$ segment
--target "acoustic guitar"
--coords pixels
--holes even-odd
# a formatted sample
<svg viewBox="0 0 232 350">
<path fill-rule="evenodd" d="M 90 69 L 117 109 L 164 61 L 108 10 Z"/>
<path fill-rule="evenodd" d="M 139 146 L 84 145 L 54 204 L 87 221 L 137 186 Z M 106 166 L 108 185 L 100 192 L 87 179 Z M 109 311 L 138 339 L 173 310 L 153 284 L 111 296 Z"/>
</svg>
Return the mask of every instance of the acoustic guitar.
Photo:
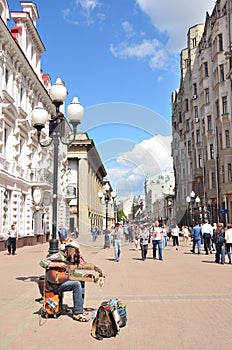
<svg viewBox="0 0 232 350">
<path fill-rule="evenodd" d="M 81 281 L 88 282 L 95 282 L 95 283 L 99 280 L 99 276 L 95 276 L 94 274 L 90 273 L 83 274 L 81 273 L 77 273 L 75 270 L 78 268 L 75 266 L 67 266 L 67 268 L 66 268 L 58 266 L 56 267 L 50 267 L 50 268 L 46 270 L 46 279 L 49 283 L 54 284 L 61 284 L 66 281 L 71 280 Z"/>
</svg>

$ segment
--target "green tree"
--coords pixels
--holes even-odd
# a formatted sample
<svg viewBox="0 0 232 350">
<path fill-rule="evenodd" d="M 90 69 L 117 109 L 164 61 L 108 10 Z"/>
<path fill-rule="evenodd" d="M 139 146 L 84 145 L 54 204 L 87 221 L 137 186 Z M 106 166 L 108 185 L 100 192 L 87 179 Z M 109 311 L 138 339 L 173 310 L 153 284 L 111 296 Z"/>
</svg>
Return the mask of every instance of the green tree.
<svg viewBox="0 0 232 350">
<path fill-rule="evenodd" d="M 123 221 L 128 219 L 123 210 L 121 209 L 120 208 L 117 212 L 117 216 L 118 222 Z"/>
</svg>

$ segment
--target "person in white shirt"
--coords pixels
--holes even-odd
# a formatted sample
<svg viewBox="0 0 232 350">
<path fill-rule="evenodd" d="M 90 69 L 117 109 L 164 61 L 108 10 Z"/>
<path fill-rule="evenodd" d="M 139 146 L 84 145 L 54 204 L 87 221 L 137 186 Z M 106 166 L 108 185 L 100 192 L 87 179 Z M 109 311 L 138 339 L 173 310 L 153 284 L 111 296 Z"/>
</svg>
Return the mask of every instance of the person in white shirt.
<svg viewBox="0 0 232 350">
<path fill-rule="evenodd" d="M 115 261 L 118 262 L 121 254 L 123 238 L 123 231 L 121 223 L 116 223 L 115 228 L 111 233 L 112 238 L 113 236 L 114 243 L 114 247 Z"/>
<path fill-rule="evenodd" d="M 176 250 L 178 250 L 179 242 L 179 233 L 180 231 L 178 225 L 175 225 L 172 229 L 171 233 L 172 235 L 173 242 L 173 246 L 176 246 Z"/>
<path fill-rule="evenodd" d="M 7 244 L 8 250 L 8 255 L 11 255 L 11 252 L 13 256 L 14 255 L 16 254 L 16 241 L 18 238 L 18 234 L 14 224 L 13 225 L 12 223 L 11 228 L 8 232 L 7 241 L 8 239 L 8 246 Z"/>
<path fill-rule="evenodd" d="M 226 249 L 229 261 L 228 263 L 231 264 L 231 256 L 232 240 L 232 224 L 227 224 L 225 232 Z"/>
<path fill-rule="evenodd" d="M 157 247 L 158 245 L 159 260 L 163 260 L 162 253 L 162 229 L 163 228 L 159 227 L 159 221 L 155 221 L 154 225 L 153 223 L 152 226 L 152 227 L 150 231 L 150 234 L 152 238 L 153 252 L 153 259 L 156 259 L 156 253 Z"/>
<path fill-rule="evenodd" d="M 213 227 L 209 224 L 208 220 L 205 220 L 205 222 L 202 226 L 202 235 L 204 239 L 204 246 L 205 252 L 208 256 L 210 250 L 211 255 L 212 254 L 211 241 L 213 234 Z"/>
</svg>

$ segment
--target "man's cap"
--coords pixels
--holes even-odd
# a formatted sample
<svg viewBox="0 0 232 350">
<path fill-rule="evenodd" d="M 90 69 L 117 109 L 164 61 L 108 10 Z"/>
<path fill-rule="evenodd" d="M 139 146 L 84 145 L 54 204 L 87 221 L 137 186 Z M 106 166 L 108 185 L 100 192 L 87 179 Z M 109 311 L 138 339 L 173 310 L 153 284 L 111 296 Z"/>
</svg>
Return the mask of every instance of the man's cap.
<svg viewBox="0 0 232 350">
<path fill-rule="evenodd" d="M 76 249 L 79 249 L 80 248 L 80 244 L 76 241 L 72 241 L 68 243 L 67 242 L 66 247 L 72 247 Z"/>
</svg>

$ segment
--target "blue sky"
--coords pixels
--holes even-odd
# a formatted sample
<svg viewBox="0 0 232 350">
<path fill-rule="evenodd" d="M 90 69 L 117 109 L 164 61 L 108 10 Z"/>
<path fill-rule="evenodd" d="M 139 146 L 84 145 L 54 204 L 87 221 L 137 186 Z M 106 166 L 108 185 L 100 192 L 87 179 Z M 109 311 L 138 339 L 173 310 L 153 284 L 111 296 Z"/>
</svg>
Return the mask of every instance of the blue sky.
<svg viewBox="0 0 232 350">
<path fill-rule="evenodd" d="M 180 50 L 186 47 L 187 32 L 189 27 L 198 23 L 204 23 L 206 11 L 212 12 L 215 0 L 197 0 L 193 1 L 183 0 L 51 0 L 35 0 L 40 17 L 37 23 L 37 28 L 46 50 L 42 57 L 42 70 L 51 76 L 53 82 L 60 76 L 65 83 L 69 92 L 67 103 L 71 101 L 72 97 L 77 96 L 85 108 L 85 115 L 79 131 L 87 131 L 95 143 L 114 187 L 120 196 L 142 193 L 145 176 L 151 177 L 171 167 L 170 146 L 171 92 L 179 86 L 179 58 Z M 8 0 L 10 11 L 21 10 L 20 1 Z M 156 161 L 162 153 L 165 160 Z"/>
</svg>

